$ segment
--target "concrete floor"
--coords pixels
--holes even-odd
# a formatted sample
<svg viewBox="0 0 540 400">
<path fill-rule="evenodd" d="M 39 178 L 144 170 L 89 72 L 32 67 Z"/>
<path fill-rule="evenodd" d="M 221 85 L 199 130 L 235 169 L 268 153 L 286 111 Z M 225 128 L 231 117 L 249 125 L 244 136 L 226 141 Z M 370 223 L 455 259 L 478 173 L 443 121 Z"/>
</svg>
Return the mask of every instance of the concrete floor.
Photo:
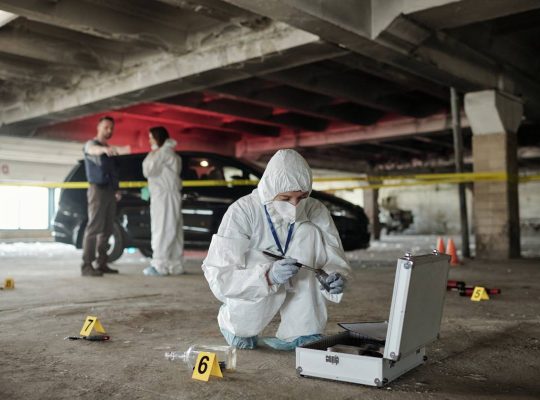
<svg viewBox="0 0 540 400">
<path fill-rule="evenodd" d="M 450 291 L 447 296 L 440 340 L 428 347 L 428 362 L 382 389 L 329 381 L 296 377 L 294 353 L 283 353 L 264 348 L 253 351 L 239 351 L 237 371 L 206 383 L 191 380 L 189 371 L 180 364 L 164 360 L 165 350 L 184 350 L 191 344 L 225 344 L 217 328 L 216 315 L 219 304 L 211 294 L 199 268 L 203 254 L 189 253 L 188 275 L 168 278 L 150 278 L 142 276 L 141 271 L 147 261 L 138 254 L 126 254 L 117 264 L 122 274 L 100 278 L 80 278 L 79 271 L 80 252 L 71 247 L 53 243 L 0 244 L 0 278 L 15 277 L 16 290 L 0 292 L 0 399 L 198 399 L 202 398 L 231 399 L 273 398 L 334 399 L 418 399 L 445 398 L 540 399 L 540 260 L 536 259 L 491 262 L 471 261 L 450 271 L 450 278 L 464 280 L 468 283 L 502 288 L 503 293 L 487 302 L 475 303 Z M 340 332 L 336 322 L 385 319 L 388 315 L 394 276 L 395 258 L 410 247 L 418 254 L 431 248 L 435 237 L 389 237 L 374 243 L 369 251 L 350 252 L 354 278 L 341 305 L 329 305 L 328 334 Z M 87 314 L 98 316 L 112 338 L 111 342 L 99 343 L 63 340 L 66 335 L 77 335 Z M 524 240 L 527 254 L 538 255 L 540 237 Z M 276 320 L 265 330 L 264 335 L 272 335 L 277 325 Z"/>
</svg>

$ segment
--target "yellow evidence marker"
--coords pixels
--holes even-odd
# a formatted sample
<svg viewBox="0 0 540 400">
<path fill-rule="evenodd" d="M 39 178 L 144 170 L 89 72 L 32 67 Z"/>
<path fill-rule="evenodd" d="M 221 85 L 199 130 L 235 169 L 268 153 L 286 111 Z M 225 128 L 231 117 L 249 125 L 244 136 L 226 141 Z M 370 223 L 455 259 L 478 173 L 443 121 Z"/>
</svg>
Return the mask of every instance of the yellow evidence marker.
<svg viewBox="0 0 540 400">
<path fill-rule="evenodd" d="M 476 301 L 478 302 L 484 300 L 488 300 L 490 299 L 484 287 L 475 287 L 473 292 L 471 296 L 471 301 Z"/>
<path fill-rule="evenodd" d="M 204 352 L 200 352 L 196 361 L 192 376 L 192 380 L 193 379 L 199 380 L 207 382 L 210 376 L 223 377 L 222 373 L 220 368 L 218 359 L 215 353 Z"/>
<path fill-rule="evenodd" d="M 87 316 L 87 317 L 80 332 L 81 337 L 82 336 L 90 336 L 90 335 L 94 329 L 96 332 L 104 334 L 106 332 L 104 328 L 99 321 L 97 317 L 93 316 Z"/>
<path fill-rule="evenodd" d="M 6 278 L 4 282 L 4 289 L 14 289 L 15 287 L 14 279 L 12 278 Z"/>
</svg>

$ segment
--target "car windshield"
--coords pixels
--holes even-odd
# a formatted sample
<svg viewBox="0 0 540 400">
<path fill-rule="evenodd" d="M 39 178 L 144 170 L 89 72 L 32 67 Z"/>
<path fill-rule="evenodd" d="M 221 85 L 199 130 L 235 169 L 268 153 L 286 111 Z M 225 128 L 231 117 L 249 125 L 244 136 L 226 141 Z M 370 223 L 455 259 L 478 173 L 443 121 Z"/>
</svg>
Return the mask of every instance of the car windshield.
<svg viewBox="0 0 540 400">
<path fill-rule="evenodd" d="M 193 180 L 194 179 L 209 180 L 224 180 L 223 170 L 221 165 L 216 162 L 216 161 L 209 158 L 197 157 L 191 157 L 184 168 L 190 171 L 188 175 L 194 176 Z"/>
<path fill-rule="evenodd" d="M 218 160 L 207 157 L 190 157 L 189 159 L 185 159 L 182 174 L 182 178 L 185 180 L 223 180 L 228 181 L 249 179 L 250 180 L 258 180 L 258 177 L 248 171 L 237 166 L 227 165 Z"/>
</svg>

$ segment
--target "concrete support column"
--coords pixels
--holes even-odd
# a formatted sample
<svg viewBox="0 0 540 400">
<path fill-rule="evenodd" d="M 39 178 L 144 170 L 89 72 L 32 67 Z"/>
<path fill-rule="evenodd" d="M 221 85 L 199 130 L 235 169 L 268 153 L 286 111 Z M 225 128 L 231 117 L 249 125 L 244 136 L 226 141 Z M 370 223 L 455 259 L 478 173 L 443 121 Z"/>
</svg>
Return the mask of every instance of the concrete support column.
<svg viewBox="0 0 540 400">
<path fill-rule="evenodd" d="M 474 214 L 474 227 L 476 243 L 476 257 L 486 259 L 503 259 L 520 257 L 520 234 L 519 221 L 517 145 L 517 137 L 516 133 L 522 117 L 523 106 L 520 100 L 512 96 L 492 90 L 465 94 L 465 109 L 473 134 L 473 143 L 472 143 L 474 172 L 502 172 L 507 174 L 508 180 L 498 181 L 474 182 L 473 206 Z"/>
<path fill-rule="evenodd" d="M 367 189 L 363 191 L 364 210 L 369 219 L 371 230 L 371 238 L 379 241 L 380 237 L 381 229 L 379 219 L 379 210 L 378 199 L 379 189 Z"/>
</svg>

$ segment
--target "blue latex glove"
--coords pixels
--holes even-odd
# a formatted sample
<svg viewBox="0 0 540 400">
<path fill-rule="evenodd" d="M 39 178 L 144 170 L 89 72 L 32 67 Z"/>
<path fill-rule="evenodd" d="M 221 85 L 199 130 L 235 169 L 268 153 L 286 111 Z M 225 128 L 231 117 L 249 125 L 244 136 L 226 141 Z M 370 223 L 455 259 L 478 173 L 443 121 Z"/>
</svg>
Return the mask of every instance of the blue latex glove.
<svg viewBox="0 0 540 400">
<path fill-rule="evenodd" d="M 282 284 L 292 277 L 298 272 L 299 268 L 295 264 L 298 260 L 291 258 L 286 258 L 274 262 L 268 274 L 269 279 L 272 284 Z"/>
<path fill-rule="evenodd" d="M 343 291 L 345 283 L 345 281 L 341 275 L 341 274 L 335 272 L 331 272 L 326 279 L 326 283 L 330 286 L 331 290 L 328 292 L 331 294 L 341 294 Z"/>
</svg>

